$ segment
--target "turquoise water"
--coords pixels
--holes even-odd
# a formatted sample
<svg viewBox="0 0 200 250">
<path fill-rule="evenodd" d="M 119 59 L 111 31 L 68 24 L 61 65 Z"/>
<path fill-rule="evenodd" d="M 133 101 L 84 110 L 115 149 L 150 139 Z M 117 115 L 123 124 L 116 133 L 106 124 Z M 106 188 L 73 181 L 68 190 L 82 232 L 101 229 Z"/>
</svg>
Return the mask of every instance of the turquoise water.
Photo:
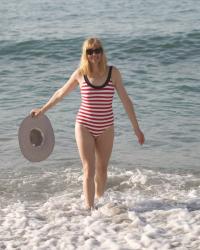
<svg viewBox="0 0 200 250">
<path fill-rule="evenodd" d="M 82 43 L 88 36 L 96 36 L 102 39 L 108 59 L 110 65 L 114 65 L 120 69 L 125 87 L 134 102 L 136 111 L 140 125 L 145 134 L 146 142 L 144 146 L 139 146 L 130 123 L 116 92 L 113 106 L 115 117 L 115 143 L 110 164 L 110 172 L 111 178 L 108 184 L 111 190 L 108 197 L 116 197 L 119 191 L 123 197 L 129 197 L 126 189 L 122 188 L 127 176 L 124 172 L 129 171 L 134 175 L 139 171 L 138 178 L 148 178 L 144 182 L 128 184 L 145 199 L 161 197 L 150 188 L 157 186 L 157 176 L 162 174 L 165 196 L 171 188 L 174 192 L 170 197 L 175 197 L 177 203 L 187 200 L 188 195 L 194 194 L 192 204 L 199 209 L 200 139 L 200 57 L 200 6 L 197 0 L 183 1 L 179 2 L 171 0 L 166 2 L 155 0 L 141 1 L 137 0 L 115 1 L 67 1 L 62 0 L 54 1 L 23 0 L 19 2 L 14 0 L 8 1 L 3 0 L 0 4 L 0 109 L 0 150 L 1 154 L 0 173 L 0 184 L 1 204 L 5 206 L 19 204 L 43 204 L 54 199 L 59 195 L 67 192 L 72 189 L 75 196 L 81 193 L 81 180 L 76 181 L 73 176 L 82 176 L 81 164 L 79 159 L 74 136 L 74 124 L 80 101 L 80 94 L 78 88 L 53 109 L 48 111 L 47 115 L 51 121 L 55 132 L 56 144 L 53 153 L 46 161 L 39 163 L 30 163 L 21 155 L 18 144 L 17 134 L 20 123 L 29 114 L 30 110 L 45 103 L 55 90 L 62 86 L 79 64 Z M 177 189 L 182 195 L 178 195 L 168 177 L 178 180 Z M 139 192 L 142 188 L 150 191 L 144 194 Z M 123 176 L 119 180 L 119 171 Z M 75 202 L 80 202 L 79 197 Z"/>
</svg>

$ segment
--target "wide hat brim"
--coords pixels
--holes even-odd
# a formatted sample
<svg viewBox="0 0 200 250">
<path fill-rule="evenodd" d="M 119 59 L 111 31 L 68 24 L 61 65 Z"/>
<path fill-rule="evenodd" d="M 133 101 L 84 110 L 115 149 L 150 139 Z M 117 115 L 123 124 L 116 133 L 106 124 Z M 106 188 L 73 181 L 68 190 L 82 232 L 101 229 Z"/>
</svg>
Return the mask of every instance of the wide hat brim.
<svg viewBox="0 0 200 250">
<path fill-rule="evenodd" d="M 40 115 L 36 117 L 31 117 L 30 115 L 24 119 L 21 124 L 19 128 L 18 135 L 19 144 L 21 151 L 25 158 L 32 162 L 39 162 L 45 160 L 52 152 L 54 147 L 55 141 L 54 132 L 50 121 L 46 115 Z"/>
</svg>

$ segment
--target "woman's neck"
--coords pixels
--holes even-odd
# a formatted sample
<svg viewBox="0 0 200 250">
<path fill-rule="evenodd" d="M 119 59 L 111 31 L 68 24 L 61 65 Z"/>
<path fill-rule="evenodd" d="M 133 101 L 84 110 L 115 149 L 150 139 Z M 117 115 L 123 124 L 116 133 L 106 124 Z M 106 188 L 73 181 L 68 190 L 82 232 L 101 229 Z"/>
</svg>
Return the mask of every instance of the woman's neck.
<svg viewBox="0 0 200 250">
<path fill-rule="evenodd" d="M 92 77 L 95 77 L 93 78 L 98 77 L 102 77 L 103 76 L 105 72 L 100 72 L 99 67 L 98 65 L 92 65 Z"/>
<path fill-rule="evenodd" d="M 95 65 L 92 65 L 92 74 L 95 75 L 99 75 L 100 74 L 98 65 L 97 64 L 93 64 Z"/>
</svg>

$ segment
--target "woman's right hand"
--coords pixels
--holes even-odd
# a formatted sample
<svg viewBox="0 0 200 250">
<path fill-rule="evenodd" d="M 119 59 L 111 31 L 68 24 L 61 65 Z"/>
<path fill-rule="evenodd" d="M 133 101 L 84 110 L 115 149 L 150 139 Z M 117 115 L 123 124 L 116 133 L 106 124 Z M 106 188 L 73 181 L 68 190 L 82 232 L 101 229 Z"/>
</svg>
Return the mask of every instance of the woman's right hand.
<svg viewBox="0 0 200 250">
<path fill-rule="evenodd" d="M 36 117 L 42 114 L 42 109 L 40 108 L 36 108 L 38 109 L 33 109 L 30 113 L 30 114 L 32 117 Z"/>
</svg>

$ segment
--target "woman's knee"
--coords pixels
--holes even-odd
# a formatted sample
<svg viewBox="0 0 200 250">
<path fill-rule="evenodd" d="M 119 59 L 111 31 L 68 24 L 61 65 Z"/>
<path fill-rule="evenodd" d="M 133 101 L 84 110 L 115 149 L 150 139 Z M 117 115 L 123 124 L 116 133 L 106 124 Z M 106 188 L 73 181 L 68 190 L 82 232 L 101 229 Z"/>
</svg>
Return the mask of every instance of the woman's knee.
<svg viewBox="0 0 200 250">
<path fill-rule="evenodd" d="M 98 166 L 96 170 L 96 176 L 102 178 L 107 178 L 107 165 L 103 165 L 105 166 L 102 165 L 100 166 Z"/>
<path fill-rule="evenodd" d="M 84 163 L 83 166 L 84 174 L 84 178 L 87 179 L 93 179 L 95 174 L 95 167 L 93 165 L 86 163 Z"/>
</svg>

